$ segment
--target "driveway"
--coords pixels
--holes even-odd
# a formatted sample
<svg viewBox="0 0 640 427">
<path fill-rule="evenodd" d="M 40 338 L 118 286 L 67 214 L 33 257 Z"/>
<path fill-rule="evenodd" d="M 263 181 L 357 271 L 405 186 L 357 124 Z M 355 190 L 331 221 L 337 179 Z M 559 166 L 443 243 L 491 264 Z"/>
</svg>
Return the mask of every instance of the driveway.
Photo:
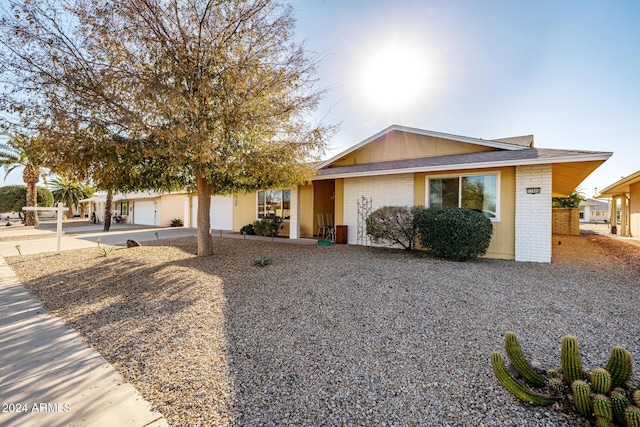
<svg viewBox="0 0 640 427">
<path fill-rule="evenodd" d="M 133 225 L 113 224 L 109 232 L 104 232 L 101 225 L 72 223 L 63 225 L 63 233 L 61 245 L 61 250 L 66 250 L 96 247 L 98 237 L 102 245 L 117 246 L 125 246 L 127 240 L 131 239 L 142 242 L 173 238 L 195 236 L 197 230 L 190 228 L 152 227 L 137 226 Z M 18 227 L 0 231 L 0 256 L 4 257 L 18 255 L 16 245 L 20 245 L 20 252 L 24 255 L 51 252 L 56 252 L 56 230 L 55 225 L 46 223 L 36 228 Z"/>
</svg>

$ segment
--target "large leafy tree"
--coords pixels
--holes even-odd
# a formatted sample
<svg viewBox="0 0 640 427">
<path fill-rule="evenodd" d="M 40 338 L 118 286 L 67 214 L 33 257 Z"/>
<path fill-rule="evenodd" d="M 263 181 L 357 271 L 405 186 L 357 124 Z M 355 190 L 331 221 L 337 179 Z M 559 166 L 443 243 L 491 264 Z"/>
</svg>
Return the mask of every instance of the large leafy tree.
<svg viewBox="0 0 640 427">
<path fill-rule="evenodd" d="M 41 177 L 46 178 L 47 170 L 41 167 L 41 158 L 38 152 L 32 148 L 31 139 L 23 135 L 18 135 L 13 137 L 6 143 L 0 144 L 0 164 L 4 166 L 5 174 L 4 179 L 13 171 L 21 167 L 23 172 L 23 180 L 26 185 L 26 195 L 25 202 L 27 207 L 36 207 L 38 203 L 37 185 Z M 36 211 L 27 211 L 25 215 L 25 224 L 29 226 L 34 226 L 38 224 L 38 217 Z"/>
<path fill-rule="evenodd" d="M 25 206 L 27 194 L 27 187 L 22 185 L 10 185 L 8 186 L 0 187 L 0 212 L 17 212 L 21 219 L 26 225 L 26 215 L 30 211 L 24 212 L 23 207 Z M 37 186 L 35 193 L 37 197 L 37 205 L 45 207 L 49 207 L 53 205 L 53 195 L 47 188 Z"/>
<path fill-rule="evenodd" d="M 5 35 L 2 60 L 7 66 L 12 90 L 3 94 L 20 118 L 20 124 L 50 135 L 48 152 L 78 169 L 99 169 L 118 173 L 104 187 L 119 189 L 122 180 L 128 187 L 168 189 L 192 180 L 198 193 L 198 255 L 211 255 L 210 195 L 292 185 L 307 180 L 313 172 L 308 163 L 320 154 L 330 127 L 310 124 L 309 119 L 323 93 L 315 88 L 315 62 L 308 57 L 303 46 L 294 41 L 295 20 L 290 6 L 277 0 L 59 0 L 10 0 L 0 26 Z M 96 151 L 76 150 L 78 142 L 102 147 Z M 114 167 L 101 169 L 102 161 Z M 137 182 L 129 173 L 141 176 Z"/>
</svg>

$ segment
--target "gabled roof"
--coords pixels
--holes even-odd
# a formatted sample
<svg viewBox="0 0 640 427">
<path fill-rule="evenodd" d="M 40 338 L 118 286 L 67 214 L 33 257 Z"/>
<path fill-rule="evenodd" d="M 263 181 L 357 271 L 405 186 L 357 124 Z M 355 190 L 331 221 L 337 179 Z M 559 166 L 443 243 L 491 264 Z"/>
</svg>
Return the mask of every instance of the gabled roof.
<svg viewBox="0 0 640 427">
<path fill-rule="evenodd" d="M 624 193 L 629 193 L 631 185 L 640 182 L 640 170 L 634 173 L 625 177 L 603 189 L 596 197 L 601 198 L 613 197 L 618 196 Z"/>
<path fill-rule="evenodd" d="M 341 158 L 355 151 L 372 142 L 380 139 L 393 132 L 403 132 L 460 142 L 506 150 L 520 150 L 527 147 L 519 139 L 528 137 L 524 137 L 506 138 L 502 140 L 488 140 L 477 138 L 468 137 L 420 129 L 397 125 L 392 125 L 387 128 L 325 161 L 320 163 L 316 168 L 321 169 Z M 531 136 L 531 144 L 533 140 L 533 136 Z M 512 139 L 517 141 L 508 141 Z"/>
<path fill-rule="evenodd" d="M 510 144 L 514 144 L 519 145 L 530 148 L 534 146 L 534 135 L 526 135 L 524 136 L 512 137 L 506 138 L 494 139 L 494 141 L 505 142 Z"/>
</svg>

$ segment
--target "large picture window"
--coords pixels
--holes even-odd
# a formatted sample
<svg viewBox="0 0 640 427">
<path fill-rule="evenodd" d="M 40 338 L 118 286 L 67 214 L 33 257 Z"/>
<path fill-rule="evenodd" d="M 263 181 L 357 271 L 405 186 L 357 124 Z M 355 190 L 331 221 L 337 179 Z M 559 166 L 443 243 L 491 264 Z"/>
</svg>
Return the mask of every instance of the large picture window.
<svg viewBox="0 0 640 427">
<path fill-rule="evenodd" d="M 431 178 L 427 178 L 427 189 L 428 193 L 427 198 L 429 207 L 460 207 L 475 210 L 482 213 L 487 217 L 493 221 L 499 221 L 499 191 L 498 187 L 499 179 L 499 174 L 488 174 L 486 175 L 463 175 L 455 177 Z"/>
<path fill-rule="evenodd" d="M 262 218 L 270 214 L 276 215 L 284 220 L 290 220 L 290 200 L 291 194 L 290 190 L 265 190 L 263 191 L 258 191 L 258 218 Z"/>
</svg>

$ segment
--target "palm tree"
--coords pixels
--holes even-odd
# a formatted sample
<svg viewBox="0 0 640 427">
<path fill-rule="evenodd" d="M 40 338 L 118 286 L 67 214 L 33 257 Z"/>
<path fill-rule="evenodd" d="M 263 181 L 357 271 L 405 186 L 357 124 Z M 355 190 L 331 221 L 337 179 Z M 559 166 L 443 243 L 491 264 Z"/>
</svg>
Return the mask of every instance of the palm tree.
<svg viewBox="0 0 640 427">
<path fill-rule="evenodd" d="M 73 217 L 73 207 L 78 208 L 79 201 L 91 197 L 95 191 L 92 187 L 60 177 L 52 180 L 49 186 L 53 194 L 55 203 L 62 202 L 68 207 L 68 216 L 69 218 Z"/>
<path fill-rule="evenodd" d="M 11 138 L 7 143 L 0 143 L 0 165 L 3 165 L 5 172 L 5 180 L 10 173 L 19 167 L 23 167 L 23 180 L 26 185 L 26 204 L 29 208 L 37 206 L 37 184 L 41 176 L 46 178 L 46 172 L 41 170 L 36 156 L 31 154 L 29 150 L 29 139 L 23 135 L 19 135 Z M 34 226 L 38 224 L 37 212 L 33 211 L 27 211 L 25 217 L 25 224 L 28 226 Z"/>
</svg>

